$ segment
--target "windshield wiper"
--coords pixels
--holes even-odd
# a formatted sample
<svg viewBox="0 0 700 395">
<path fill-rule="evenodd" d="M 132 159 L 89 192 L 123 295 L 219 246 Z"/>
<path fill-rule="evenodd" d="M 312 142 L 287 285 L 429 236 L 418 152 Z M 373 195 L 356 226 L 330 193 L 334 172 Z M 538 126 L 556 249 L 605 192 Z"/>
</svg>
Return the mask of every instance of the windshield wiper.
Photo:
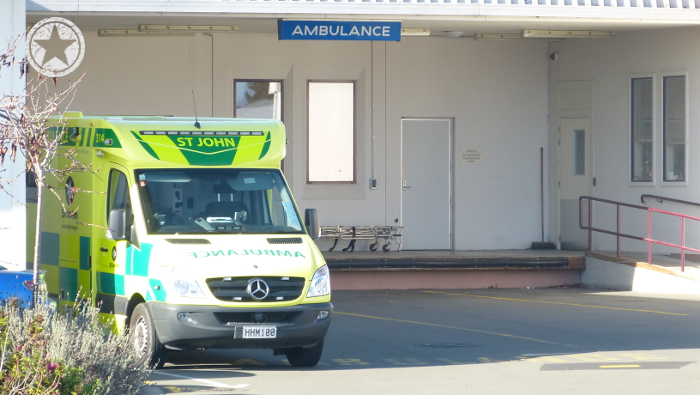
<svg viewBox="0 0 700 395">
<path fill-rule="evenodd" d="M 247 232 L 236 231 L 222 230 L 218 230 L 214 229 L 210 230 L 205 230 L 201 229 L 203 230 L 195 230 L 182 232 L 178 232 L 178 234 L 238 234 L 249 233 Z"/>
<path fill-rule="evenodd" d="M 272 231 L 260 232 L 260 234 L 288 234 L 299 235 L 304 233 L 300 231 L 289 231 L 275 230 L 277 231 Z"/>
<path fill-rule="evenodd" d="M 185 231 L 174 233 L 178 235 L 187 234 L 203 234 L 214 233 L 213 231 L 209 231 L 205 230 L 201 229 L 203 230 L 199 230 Z"/>
</svg>

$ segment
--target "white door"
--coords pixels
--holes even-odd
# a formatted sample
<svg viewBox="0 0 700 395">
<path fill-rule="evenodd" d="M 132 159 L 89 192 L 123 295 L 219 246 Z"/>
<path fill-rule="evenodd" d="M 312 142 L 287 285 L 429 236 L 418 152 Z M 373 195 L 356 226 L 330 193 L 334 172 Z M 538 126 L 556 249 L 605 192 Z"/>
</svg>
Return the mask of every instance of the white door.
<svg viewBox="0 0 700 395">
<path fill-rule="evenodd" d="M 560 241 L 562 249 L 577 250 L 585 250 L 588 246 L 588 232 L 581 229 L 579 223 L 579 197 L 591 195 L 591 173 L 592 169 L 591 154 L 592 139 L 589 118 L 566 119 L 562 118 L 560 122 L 559 163 L 559 184 L 560 220 Z M 587 216 L 587 212 L 585 209 L 582 215 Z"/>
<path fill-rule="evenodd" d="M 452 216 L 451 201 L 452 160 L 451 156 L 451 119 L 402 119 L 401 131 L 402 191 L 402 248 L 408 250 L 451 250 L 451 220 Z"/>
</svg>

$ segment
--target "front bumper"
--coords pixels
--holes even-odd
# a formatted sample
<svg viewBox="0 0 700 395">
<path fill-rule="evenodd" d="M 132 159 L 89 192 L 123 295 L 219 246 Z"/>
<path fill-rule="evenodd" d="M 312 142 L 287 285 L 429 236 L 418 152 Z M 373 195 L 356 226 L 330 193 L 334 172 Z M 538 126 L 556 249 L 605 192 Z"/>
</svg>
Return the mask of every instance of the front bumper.
<svg viewBox="0 0 700 395">
<path fill-rule="evenodd" d="M 160 342 L 168 348 L 177 350 L 211 348 L 253 348 L 276 349 L 296 347 L 310 347 L 324 339 L 329 327 L 333 307 L 331 303 L 305 304 L 288 307 L 252 308 L 231 308 L 216 306 L 176 305 L 149 301 L 146 305 L 154 320 L 154 325 Z M 276 338 L 256 339 L 243 338 L 243 326 L 277 326 Z M 329 311 L 328 317 L 320 319 L 318 317 L 321 311 Z M 263 313 L 261 321 L 260 314 L 254 318 L 253 313 Z"/>
</svg>

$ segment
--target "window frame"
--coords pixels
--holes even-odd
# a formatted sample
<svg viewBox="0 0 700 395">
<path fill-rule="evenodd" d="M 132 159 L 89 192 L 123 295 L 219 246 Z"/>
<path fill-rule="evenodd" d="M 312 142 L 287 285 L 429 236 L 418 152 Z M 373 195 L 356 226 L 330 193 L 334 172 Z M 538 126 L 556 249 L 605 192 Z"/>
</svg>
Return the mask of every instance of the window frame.
<svg viewBox="0 0 700 395">
<path fill-rule="evenodd" d="M 657 77 L 655 73 L 648 73 L 646 74 L 634 74 L 629 77 L 628 95 L 629 113 L 629 153 L 629 166 L 628 181 L 630 186 L 652 186 L 656 185 L 657 161 L 656 142 L 658 113 L 657 112 L 657 100 L 656 96 L 657 89 L 656 85 Z M 634 82 L 637 80 L 646 80 L 651 81 L 651 132 L 651 136 L 650 140 L 651 146 L 651 180 L 635 180 L 635 140 L 634 119 L 635 115 L 634 106 Z"/>
<path fill-rule="evenodd" d="M 284 123 L 285 108 L 284 103 L 284 79 L 255 79 L 241 78 L 237 78 L 233 80 L 233 117 L 236 118 L 237 116 L 236 112 L 237 110 L 236 100 L 237 96 L 237 82 L 266 82 L 270 83 L 272 82 L 280 84 L 280 121 Z"/>
<path fill-rule="evenodd" d="M 343 184 L 352 185 L 357 184 L 358 152 L 357 144 L 358 138 L 357 134 L 358 122 L 357 116 L 358 112 L 357 92 L 358 88 L 358 81 L 346 79 L 310 79 L 306 81 L 306 185 L 314 184 L 325 185 L 338 185 Z M 351 83 L 353 90 L 352 105 L 353 103 L 352 115 L 353 119 L 352 134 L 352 139 L 353 143 L 352 154 L 353 161 L 352 166 L 352 180 L 344 181 L 319 181 L 310 179 L 310 166 L 311 152 L 310 143 L 311 135 L 310 124 L 311 108 L 310 103 L 311 99 L 310 94 L 310 86 L 314 83 Z"/>
<path fill-rule="evenodd" d="M 110 212 L 114 209 L 114 203 L 115 197 L 118 192 L 119 182 L 120 178 L 123 177 L 125 190 L 124 203 L 125 205 L 124 210 L 131 211 L 132 209 L 130 200 L 129 181 L 127 173 L 117 168 L 110 168 L 108 175 L 107 195 L 106 204 L 106 218 L 109 223 Z M 112 178 L 116 175 L 116 179 Z M 120 206 L 118 209 L 122 209 Z"/>
<path fill-rule="evenodd" d="M 236 118 L 237 104 L 236 106 L 237 90 L 237 82 L 274 82 L 280 84 L 280 116 L 279 121 L 284 124 L 285 108 L 284 101 L 285 103 L 284 79 L 256 79 L 238 78 L 234 78 L 233 83 L 233 117 Z M 286 158 L 283 158 L 280 164 L 280 169 L 284 174 Z M 289 134 L 285 133 L 285 148 L 289 140 Z"/>
<path fill-rule="evenodd" d="M 660 148 L 661 168 L 662 173 L 660 179 L 662 186 L 687 186 L 689 178 L 689 126 L 689 84 L 687 72 L 666 72 L 660 74 L 659 79 L 660 105 L 661 117 L 659 117 L 661 140 Z M 666 112 L 667 108 L 666 97 L 666 80 L 670 77 L 684 77 L 684 142 L 684 161 L 683 166 L 684 176 L 684 180 L 667 180 L 667 151 L 666 142 L 667 138 L 666 131 L 667 127 L 666 120 Z"/>
<path fill-rule="evenodd" d="M 572 154 L 573 152 L 572 176 L 588 176 L 587 171 L 588 165 L 586 155 L 587 140 L 589 137 L 586 129 L 573 129 L 573 140 Z M 581 136 L 584 141 L 579 141 Z M 578 149 L 583 148 L 583 153 Z"/>
</svg>

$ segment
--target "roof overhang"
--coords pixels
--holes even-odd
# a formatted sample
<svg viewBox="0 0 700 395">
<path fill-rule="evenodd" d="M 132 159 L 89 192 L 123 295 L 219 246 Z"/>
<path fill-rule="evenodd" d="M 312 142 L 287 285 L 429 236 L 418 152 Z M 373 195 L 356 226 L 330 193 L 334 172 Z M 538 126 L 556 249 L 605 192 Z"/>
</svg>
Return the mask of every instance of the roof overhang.
<svg viewBox="0 0 700 395">
<path fill-rule="evenodd" d="M 474 36 L 480 33 L 497 33 L 520 34 L 525 30 L 594 31 L 619 32 L 700 25 L 700 9 L 661 7 L 632 7 L 629 0 L 599 0 L 604 5 L 592 6 L 597 0 L 586 0 L 587 5 L 576 5 L 567 0 L 567 5 L 538 4 L 543 0 L 492 0 L 479 0 L 475 3 L 458 0 L 439 0 L 435 3 L 416 0 L 400 3 L 376 0 L 339 2 L 321 1 L 270 1 L 256 0 L 242 1 L 196 0 L 173 2 L 167 0 L 119 1 L 95 0 L 27 0 L 27 24 L 35 23 L 44 17 L 59 16 L 70 19 L 84 30 L 115 29 L 137 29 L 141 25 L 170 25 L 237 26 L 239 34 L 252 33 L 277 33 L 277 19 L 401 20 L 404 28 L 427 28 L 435 35 L 441 35 L 445 32 L 462 32 L 461 36 Z M 611 1 L 626 2 L 628 6 L 610 6 Z M 545 3 L 553 4 L 558 0 L 546 0 Z M 684 4 L 679 0 L 673 4 Z"/>
</svg>

